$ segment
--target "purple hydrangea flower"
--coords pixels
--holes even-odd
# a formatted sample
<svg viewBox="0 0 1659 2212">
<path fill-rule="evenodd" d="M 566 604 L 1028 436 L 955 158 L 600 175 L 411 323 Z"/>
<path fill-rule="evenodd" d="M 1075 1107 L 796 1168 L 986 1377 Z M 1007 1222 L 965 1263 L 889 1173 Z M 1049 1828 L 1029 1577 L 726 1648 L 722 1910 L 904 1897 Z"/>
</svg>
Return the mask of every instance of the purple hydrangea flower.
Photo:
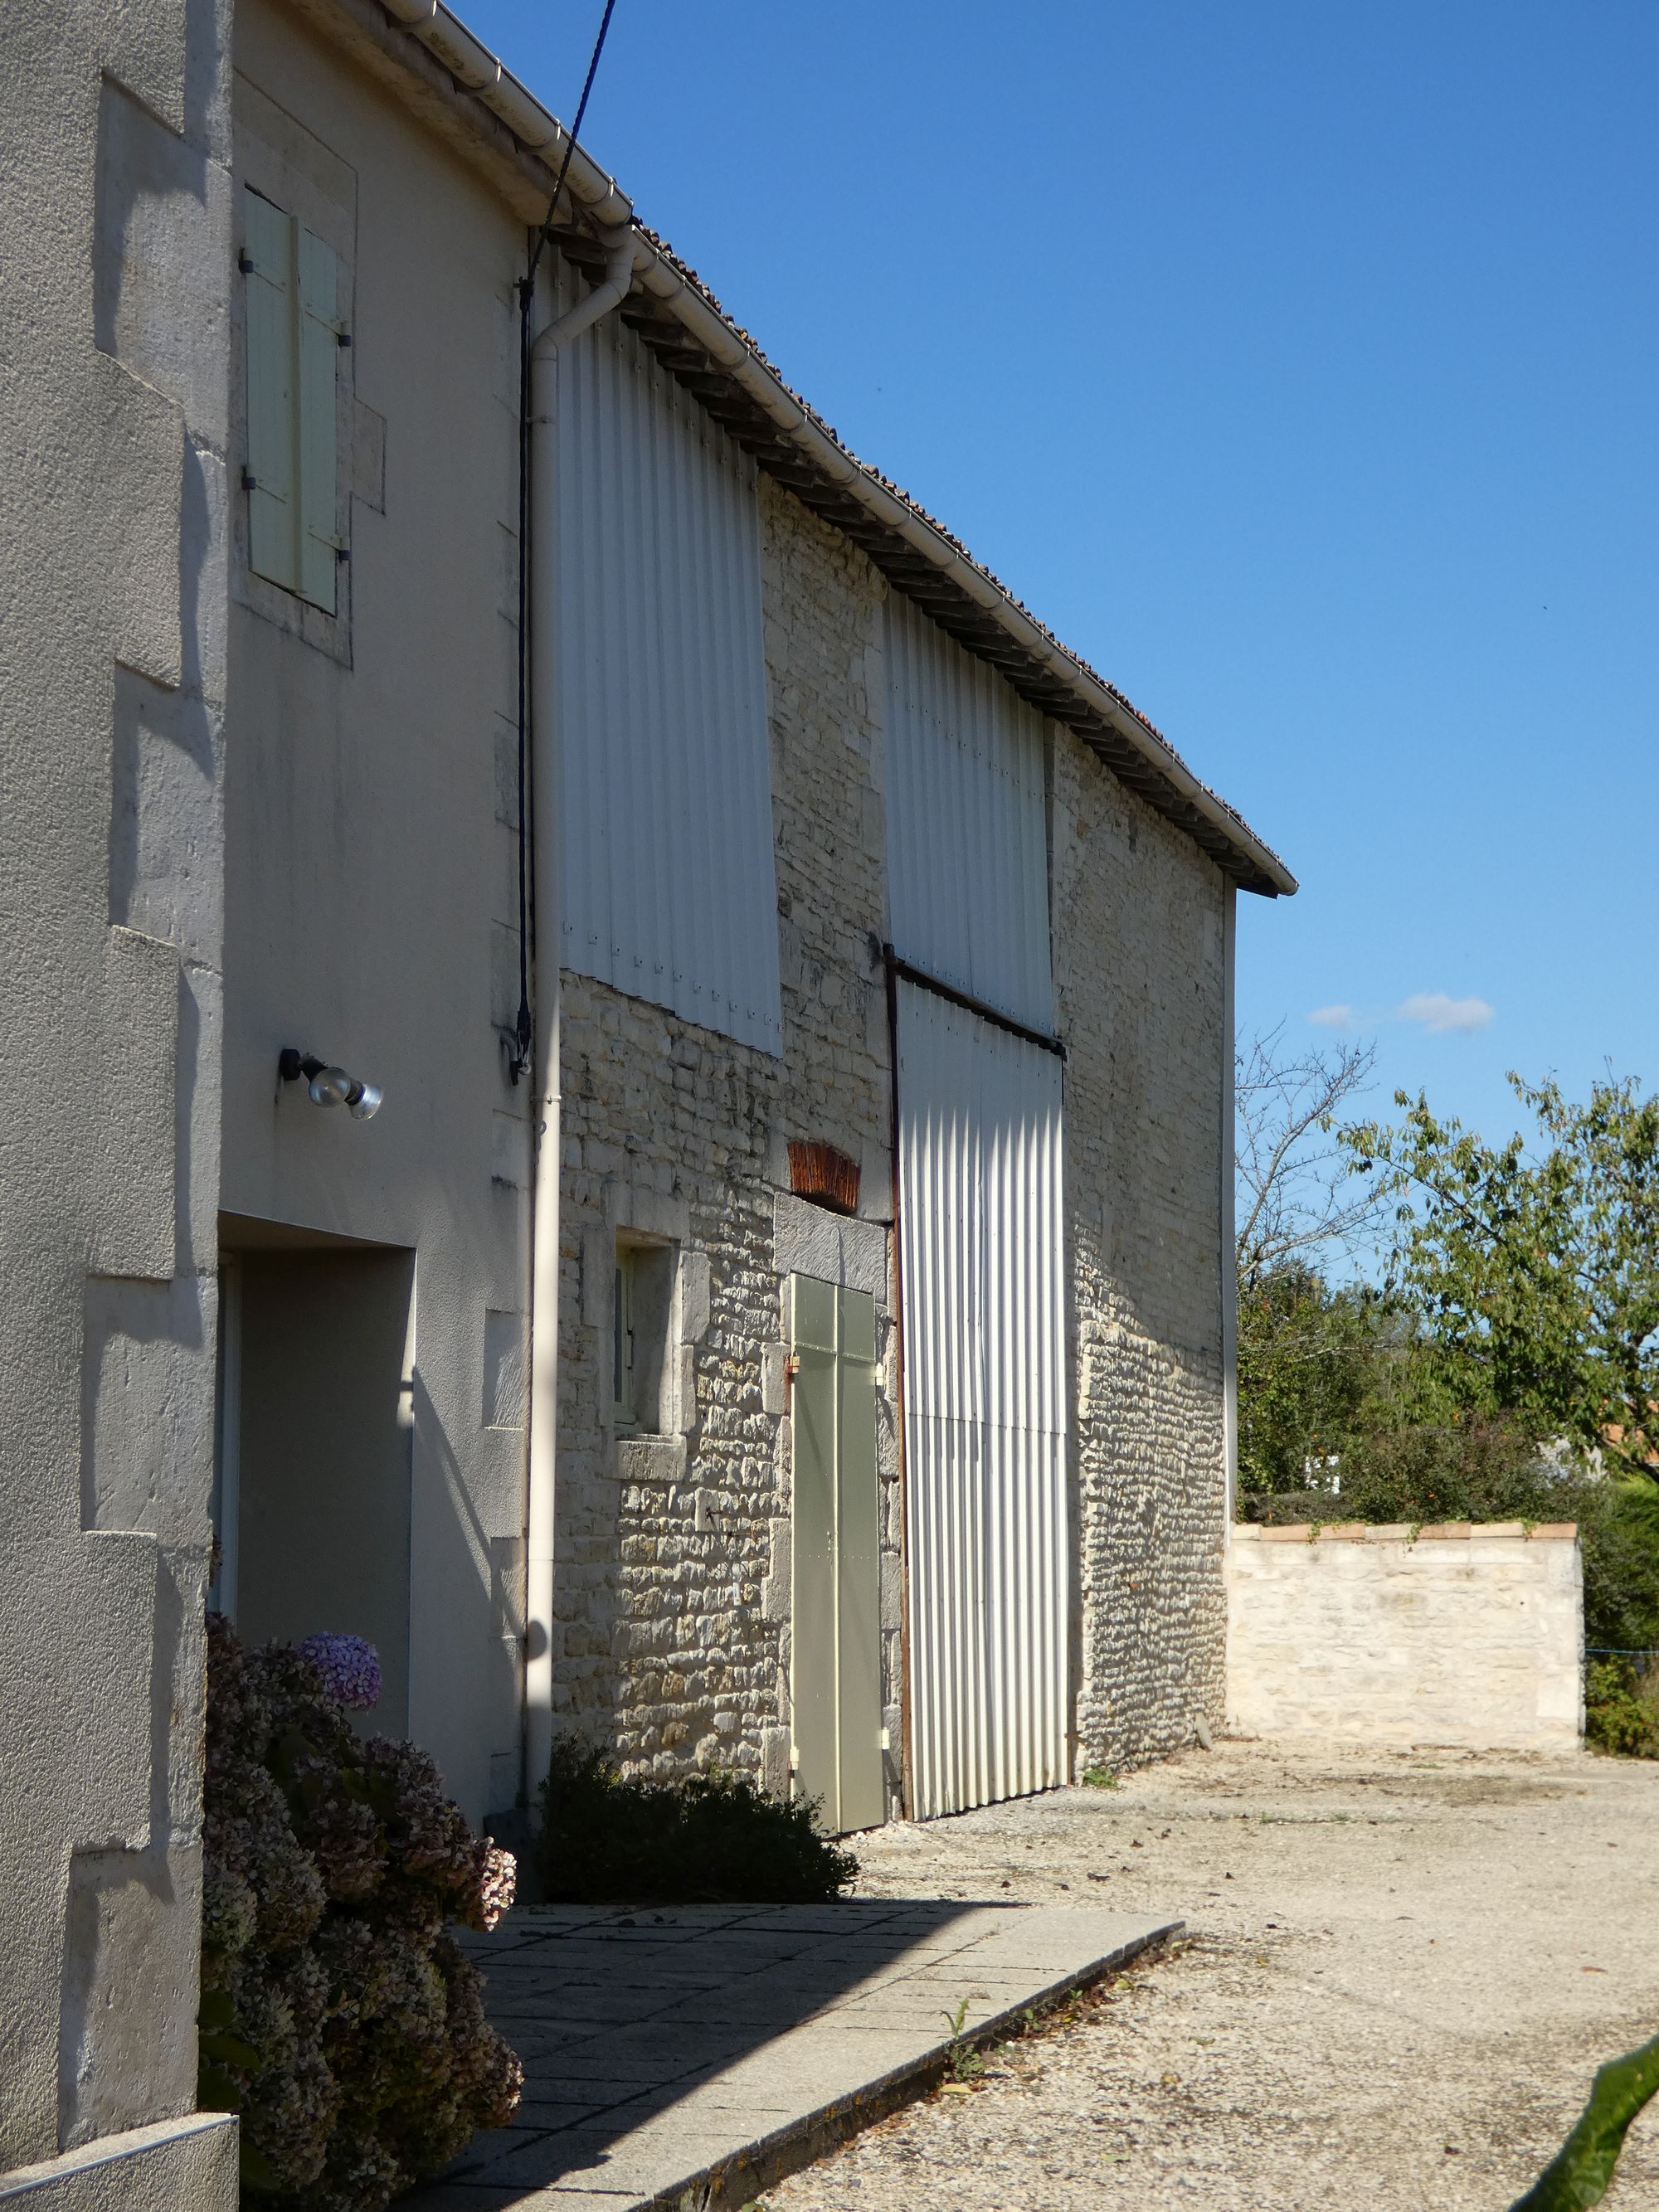
<svg viewBox="0 0 1659 2212">
<path fill-rule="evenodd" d="M 383 1684 L 375 1647 L 364 1639 L 351 1634 L 321 1632 L 308 1637 L 296 1646 L 299 1652 L 312 1662 L 322 1677 L 325 1692 L 334 1702 L 349 1710 L 367 1711 L 377 1705 Z"/>
</svg>

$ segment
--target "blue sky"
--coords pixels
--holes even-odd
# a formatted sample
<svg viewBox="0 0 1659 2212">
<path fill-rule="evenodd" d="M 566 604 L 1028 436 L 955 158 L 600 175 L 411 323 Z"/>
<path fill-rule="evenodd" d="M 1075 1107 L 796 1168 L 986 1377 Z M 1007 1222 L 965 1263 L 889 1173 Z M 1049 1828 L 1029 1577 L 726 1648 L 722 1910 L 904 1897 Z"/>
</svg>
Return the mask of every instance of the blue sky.
<svg viewBox="0 0 1659 2212">
<path fill-rule="evenodd" d="M 1499 0 L 1364 7 L 1189 0 L 1021 9 L 969 0 L 699 7 L 619 0 L 584 141 L 854 447 L 919 496 L 1028 603 L 1139 704 L 1300 875 L 1294 901 L 1240 900 L 1240 1028 L 1284 1023 L 1293 1045 L 1334 1036 L 1308 1018 L 1329 1008 L 1381 1048 L 1376 1109 L 1401 1085 L 1497 1136 L 1515 1125 L 1502 1072 L 1556 1073 L 1580 1092 L 1608 1060 L 1656 1088 L 1656 572 L 1659 570 L 1659 7 Z M 599 6 L 459 0 L 465 19 L 557 112 L 571 112 Z"/>
</svg>

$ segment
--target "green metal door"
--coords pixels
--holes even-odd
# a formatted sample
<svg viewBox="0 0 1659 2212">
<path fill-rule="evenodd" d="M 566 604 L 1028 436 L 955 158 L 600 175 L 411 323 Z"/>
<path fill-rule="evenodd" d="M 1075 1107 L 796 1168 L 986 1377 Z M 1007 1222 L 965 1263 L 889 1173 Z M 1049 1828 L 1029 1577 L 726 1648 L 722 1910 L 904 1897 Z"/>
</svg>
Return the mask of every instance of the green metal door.
<svg viewBox="0 0 1659 2212">
<path fill-rule="evenodd" d="M 875 1304 L 871 1296 L 798 1274 L 791 1277 L 793 1510 L 793 1529 L 792 1690 L 796 1791 L 822 1801 L 824 1826 L 835 1833 L 880 1823 L 885 1812 L 881 1744 L 879 1620 L 879 1504 L 877 1457 Z"/>
</svg>

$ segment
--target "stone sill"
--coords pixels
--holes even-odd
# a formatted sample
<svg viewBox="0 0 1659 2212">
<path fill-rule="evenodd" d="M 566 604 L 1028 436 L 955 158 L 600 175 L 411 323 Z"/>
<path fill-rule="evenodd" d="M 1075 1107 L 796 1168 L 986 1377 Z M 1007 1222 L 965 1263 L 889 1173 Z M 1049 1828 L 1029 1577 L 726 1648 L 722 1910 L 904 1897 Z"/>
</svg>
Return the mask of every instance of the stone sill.
<svg viewBox="0 0 1659 2212">
<path fill-rule="evenodd" d="M 686 1441 L 683 1436 L 638 1435 L 616 1437 L 611 1449 L 611 1472 L 618 1480 L 631 1483 L 675 1483 L 685 1480 L 687 1463 Z"/>
<path fill-rule="evenodd" d="M 1576 1540 L 1578 1533 L 1577 1522 L 1537 1522 L 1530 1527 L 1519 1520 L 1491 1523 L 1384 1524 L 1340 1522 L 1268 1527 L 1253 1523 L 1234 1523 L 1231 1533 L 1234 1541 L 1310 1544 L 1316 1542 L 1411 1543 L 1428 1541 L 1466 1541 L 1474 1538 L 1507 1538 L 1525 1540 Z"/>
</svg>

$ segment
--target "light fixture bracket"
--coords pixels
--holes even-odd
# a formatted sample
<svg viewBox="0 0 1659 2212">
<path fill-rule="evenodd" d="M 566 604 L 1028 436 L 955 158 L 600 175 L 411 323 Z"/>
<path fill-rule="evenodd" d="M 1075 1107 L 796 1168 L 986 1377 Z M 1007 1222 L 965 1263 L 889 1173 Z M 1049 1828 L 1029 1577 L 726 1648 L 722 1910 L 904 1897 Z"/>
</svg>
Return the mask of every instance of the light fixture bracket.
<svg viewBox="0 0 1659 2212">
<path fill-rule="evenodd" d="M 365 1121 L 377 1114 L 384 1097 L 380 1085 L 352 1076 L 343 1068 L 291 1047 L 281 1049 L 277 1064 L 280 1082 L 307 1081 L 311 1103 L 323 1108 L 345 1103 L 353 1119 Z"/>
</svg>

